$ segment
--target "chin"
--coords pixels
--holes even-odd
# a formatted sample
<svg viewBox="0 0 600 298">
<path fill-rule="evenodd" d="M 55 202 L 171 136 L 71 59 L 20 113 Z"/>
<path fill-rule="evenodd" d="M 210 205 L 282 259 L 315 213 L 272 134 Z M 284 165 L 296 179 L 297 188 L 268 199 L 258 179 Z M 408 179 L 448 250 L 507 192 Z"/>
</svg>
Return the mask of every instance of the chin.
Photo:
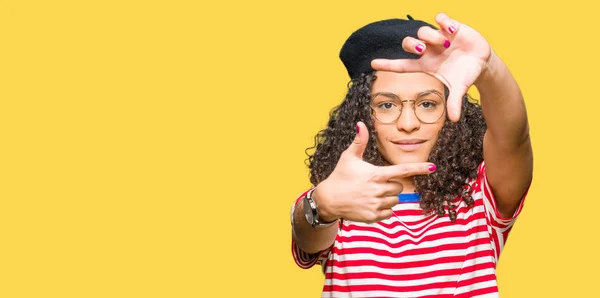
<svg viewBox="0 0 600 298">
<path fill-rule="evenodd" d="M 416 163 L 427 162 L 428 158 L 421 155 L 405 154 L 402 155 L 404 156 L 394 156 L 393 158 L 385 157 L 390 163 L 394 165 L 408 163 Z"/>
</svg>

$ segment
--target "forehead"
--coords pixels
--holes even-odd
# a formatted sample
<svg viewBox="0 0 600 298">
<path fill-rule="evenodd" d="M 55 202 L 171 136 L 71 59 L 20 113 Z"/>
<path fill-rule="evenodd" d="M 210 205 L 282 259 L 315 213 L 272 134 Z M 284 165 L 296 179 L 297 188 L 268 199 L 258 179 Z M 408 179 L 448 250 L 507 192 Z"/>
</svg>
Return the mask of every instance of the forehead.
<svg viewBox="0 0 600 298">
<path fill-rule="evenodd" d="M 371 91 L 373 94 L 383 92 L 396 94 L 400 97 L 410 97 L 427 90 L 435 90 L 444 95 L 444 85 L 439 80 L 432 76 L 425 73 L 401 73 L 378 71 L 376 73 L 376 78 L 372 85 Z"/>
</svg>

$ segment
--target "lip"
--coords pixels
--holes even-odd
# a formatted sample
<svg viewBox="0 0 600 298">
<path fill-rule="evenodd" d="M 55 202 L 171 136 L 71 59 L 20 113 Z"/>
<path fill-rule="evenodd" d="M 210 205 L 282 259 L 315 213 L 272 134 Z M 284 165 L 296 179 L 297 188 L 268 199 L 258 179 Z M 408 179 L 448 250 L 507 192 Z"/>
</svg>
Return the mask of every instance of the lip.
<svg viewBox="0 0 600 298">
<path fill-rule="evenodd" d="M 404 151 L 414 151 L 418 149 L 422 146 L 422 144 L 426 142 L 426 140 L 420 139 L 404 139 L 402 140 L 392 141 L 392 143 Z"/>
</svg>

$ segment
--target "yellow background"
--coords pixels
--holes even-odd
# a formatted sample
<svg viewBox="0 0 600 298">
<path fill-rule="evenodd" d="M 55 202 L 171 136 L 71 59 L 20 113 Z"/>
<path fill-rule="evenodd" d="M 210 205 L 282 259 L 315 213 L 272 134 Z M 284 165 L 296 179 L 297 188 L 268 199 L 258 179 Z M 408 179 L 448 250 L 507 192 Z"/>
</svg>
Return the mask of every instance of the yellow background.
<svg viewBox="0 0 600 298">
<path fill-rule="evenodd" d="M 499 263 L 498 278 L 502 297 L 598 297 L 598 225 L 599 204 L 596 175 L 599 164 L 595 142 L 599 128 L 597 10 L 582 0 L 551 4 L 547 1 L 294 1 L 63 1 L 2 1 L 0 10 L 0 297 L 319 297 L 323 279 L 319 269 L 303 270 L 294 265 L 290 251 L 289 207 L 294 199 L 309 186 L 304 149 L 312 145 L 313 135 L 326 124 L 329 110 L 342 100 L 348 78 L 337 54 L 346 37 L 363 24 L 385 18 L 412 16 L 432 22 L 436 12 L 442 11 L 482 32 L 519 81 L 526 99 L 535 154 L 534 181 L 522 215 L 514 228 Z"/>
</svg>

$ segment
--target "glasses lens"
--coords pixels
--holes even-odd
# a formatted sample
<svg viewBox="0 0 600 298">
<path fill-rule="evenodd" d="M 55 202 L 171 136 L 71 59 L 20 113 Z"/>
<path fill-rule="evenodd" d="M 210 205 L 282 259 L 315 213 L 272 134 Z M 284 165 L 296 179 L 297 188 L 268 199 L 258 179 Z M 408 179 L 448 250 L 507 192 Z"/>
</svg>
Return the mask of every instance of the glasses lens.
<svg viewBox="0 0 600 298">
<path fill-rule="evenodd" d="M 396 121 L 399 116 L 401 112 L 402 107 L 402 103 L 399 98 L 392 94 L 377 94 L 372 101 L 372 108 L 374 117 L 379 121 L 385 123 L 390 123 Z"/>
<path fill-rule="evenodd" d="M 425 123 L 433 123 L 437 121 L 441 118 L 444 113 L 445 107 L 445 103 L 443 98 L 439 95 L 435 93 L 428 93 L 419 97 L 414 104 L 415 113 L 419 120 Z"/>
</svg>

